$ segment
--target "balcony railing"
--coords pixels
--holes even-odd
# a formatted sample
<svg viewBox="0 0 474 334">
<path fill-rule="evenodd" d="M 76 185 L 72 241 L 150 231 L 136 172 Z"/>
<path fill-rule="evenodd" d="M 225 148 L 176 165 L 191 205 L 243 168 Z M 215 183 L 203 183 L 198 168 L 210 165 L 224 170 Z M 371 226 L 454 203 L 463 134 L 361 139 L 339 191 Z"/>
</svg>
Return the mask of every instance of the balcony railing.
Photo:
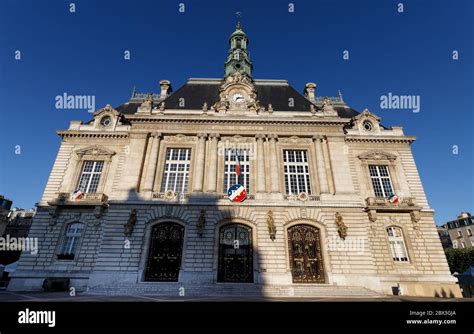
<svg viewBox="0 0 474 334">
<path fill-rule="evenodd" d="M 107 202 L 108 198 L 108 196 L 103 193 L 85 193 L 79 198 L 75 199 L 71 198 L 71 194 L 69 193 L 59 193 L 57 199 L 58 204 L 63 203 L 68 204 L 79 203 L 77 204 L 84 203 L 89 203 L 93 204 L 97 203 L 98 204 Z"/>
<path fill-rule="evenodd" d="M 416 199 L 413 197 L 400 197 L 397 202 L 393 203 L 387 198 L 379 197 L 368 197 L 365 201 L 367 206 L 369 207 L 380 208 L 406 208 L 415 207 L 417 206 Z"/>
</svg>

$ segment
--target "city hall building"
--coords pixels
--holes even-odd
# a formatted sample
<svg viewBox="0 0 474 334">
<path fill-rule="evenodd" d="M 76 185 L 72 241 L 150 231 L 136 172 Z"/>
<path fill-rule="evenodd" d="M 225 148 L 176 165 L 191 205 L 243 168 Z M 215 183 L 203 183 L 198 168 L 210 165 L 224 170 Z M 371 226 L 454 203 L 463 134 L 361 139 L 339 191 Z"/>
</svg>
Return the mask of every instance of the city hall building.
<svg viewBox="0 0 474 334">
<path fill-rule="evenodd" d="M 115 108 L 109 105 L 96 111 L 90 122 L 72 121 L 68 129 L 57 132 L 62 142 L 28 236 L 39 240 L 39 252 L 35 255 L 24 252 L 9 285 L 10 290 L 41 290 L 46 279 L 51 284 L 69 279 L 69 286 L 81 291 L 104 293 L 145 293 L 167 295 L 191 295 L 260 294 L 264 296 L 370 296 L 394 294 L 436 296 L 460 296 L 460 291 L 450 273 L 410 147 L 416 137 L 404 135 L 402 128 L 381 126 L 380 118 L 366 109 L 359 113 L 346 104 L 340 93 L 335 97 L 318 97 L 314 82 L 295 90 L 286 80 L 260 80 L 253 77 L 247 37 L 239 23 L 229 39 L 230 45 L 223 78 L 192 78 L 173 93 L 170 81 L 160 80 L 160 92 L 151 94 L 133 92 L 130 100 Z"/>
</svg>

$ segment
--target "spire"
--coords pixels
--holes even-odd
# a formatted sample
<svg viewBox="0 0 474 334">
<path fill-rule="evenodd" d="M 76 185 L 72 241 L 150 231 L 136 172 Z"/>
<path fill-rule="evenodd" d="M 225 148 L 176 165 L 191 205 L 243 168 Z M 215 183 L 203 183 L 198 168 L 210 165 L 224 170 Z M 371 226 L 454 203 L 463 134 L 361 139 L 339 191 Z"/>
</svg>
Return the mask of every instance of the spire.
<svg viewBox="0 0 474 334">
<path fill-rule="evenodd" d="M 252 75 L 252 65 L 247 48 L 249 43 L 248 37 L 243 30 L 241 25 L 240 20 L 238 20 L 236 25 L 236 29 L 231 35 L 229 39 L 230 49 L 229 48 L 227 59 L 224 66 L 225 70 L 225 78 L 238 72 L 249 77 L 253 76 Z M 240 12 L 236 12 L 239 19 L 241 14 Z"/>
</svg>

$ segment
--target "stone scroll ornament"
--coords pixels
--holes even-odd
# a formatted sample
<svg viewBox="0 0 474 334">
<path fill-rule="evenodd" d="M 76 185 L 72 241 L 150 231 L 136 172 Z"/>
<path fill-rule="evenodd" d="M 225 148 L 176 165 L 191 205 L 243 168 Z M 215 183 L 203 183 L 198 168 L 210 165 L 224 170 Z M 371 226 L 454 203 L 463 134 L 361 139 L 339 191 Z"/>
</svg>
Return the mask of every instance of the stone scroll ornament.
<svg viewBox="0 0 474 334">
<path fill-rule="evenodd" d="M 205 216 L 206 212 L 203 208 L 200 212 L 200 214 L 197 225 L 197 232 L 199 237 L 201 237 L 203 236 L 204 228 L 206 223 L 206 219 Z"/>
<path fill-rule="evenodd" d="M 344 224 L 342 215 L 338 212 L 336 212 L 335 215 L 335 222 L 337 226 L 338 233 L 341 239 L 345 240 L 345 239 L 347 236 L 347 231 L 348 227 Z"/>
<path fill-rule="evenodd" d="M 270 209 L 267 214 L 267 223 L 269 234 L 271 240 L 274 241 L 276 237 L 276 228 L 273 217 L 273 213 Z"/>
<path fill-rule="evenodd" d="M 124 235 L 126 236 L 130 236 L 133 232 L 135 224 L 136 226 L 137 218 L 137 211 L 136 209 L 132 209 L 127 223 L 124 226 Z"/>
</svg>

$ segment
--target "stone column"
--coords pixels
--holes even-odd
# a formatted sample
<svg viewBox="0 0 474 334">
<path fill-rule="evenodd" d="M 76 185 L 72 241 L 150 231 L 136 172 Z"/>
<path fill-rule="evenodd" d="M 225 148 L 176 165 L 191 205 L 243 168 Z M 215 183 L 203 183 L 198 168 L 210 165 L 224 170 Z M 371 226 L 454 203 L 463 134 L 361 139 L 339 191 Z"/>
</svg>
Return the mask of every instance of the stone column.
<svg viewBox="0 0 474 334">
<path fill-rule="evenodd" d="M 266 191 L 265 182 L 265 166 L 264 145 L 264 141 L 265 135 L 261 134 L 257 134 L 259 135 L 256 135 L 257 149 L 256 155 L 257 161 L 257 180 L 256 185 L 257 183 L 256 192 L 259 193 L 263 193 Z"/>
<path fill-rule="evenodd" d="M 331 194 L 335 194 L 335 190 L 334 181 L 331 162 L 330 157 L 330 155 L 326 136 L 322 136 L 322 150 L 324 158 L 326 168 L 326 172 L 328 177 L 328 181 L 329 191 Z"/>
<path fill-rule="evenodd" d="M 322 193 L 328 193 L 329 191 L 328 182 L 325 165 L 325 160 L 323 154 L 321 142 L 322 138 L 322 136 L 316 135 L 318 136 L 313 136 L 313 140 L 315 145 L 317 164 L 317 173 L 319 181 L 321 194 Z"/>
<path fill-rule="evenodd" d="M 145 181 L 143 189 L 145 191 L 153 191 L 154 184 L 157 165 L 160 143 L 162 134 L 158 132 L 151 135 L 152 143 L 151 149 L 145 176 Z"/>
<path fill-rule="evenodd" d="M 209 153 L 210 155 L 209 164 L 207 178 L 207 185 L 208 183 L 207 192 L 217 192 L 217 169 L 218 147 L 218 142 L 219 134 L 214 133 L 209 135 L 210 145 Z"/>
<path fill-rule="evenodd" d="M 199 192 L 203 191 L 204 167 L 205 159 L 205 145 L 207 134 L 203 133 L 197 134 L 198 140 L 196 155 L 194 159 L 195 163 L 194 174 L 193 191 Z"/>
<path fill-rule="evenodd" d="M 278 137 L 276 134 L 272 134 L 268 137 L 270 148 L 270 164 L 269 169 L 270 167 L 271 183 L 271 192 L 274 193 L 279 193 L 280 191 L 279 179 L 278 164 L 277 154 L 276 143 Z"/>
</svg>

